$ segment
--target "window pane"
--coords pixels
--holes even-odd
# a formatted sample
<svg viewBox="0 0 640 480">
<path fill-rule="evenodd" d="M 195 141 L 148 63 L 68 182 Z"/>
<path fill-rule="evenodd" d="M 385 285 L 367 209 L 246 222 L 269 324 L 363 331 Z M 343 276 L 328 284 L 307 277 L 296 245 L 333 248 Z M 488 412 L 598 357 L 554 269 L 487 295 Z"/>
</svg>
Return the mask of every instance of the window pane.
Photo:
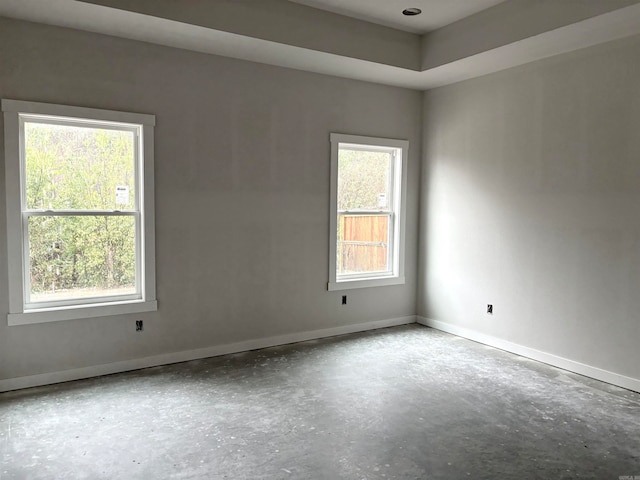
<svg viewBox="0 0 640 480">
<path fill-rule="evenodd" d="M 25 122 L 25 152 L 27 209 L 85 209 L 130 210 L 134 208 L 135 165 L 134 148 L 135 144 L 134 133 L 130 131 L 68 125 L 55 125 L 33 121 Z"/>
<path fill-rule="evenodd" d="M 33 216 L 28 219 L 29 240 L 31 302 L 53 301 L 96 296 L 131 294 L 135 293 L 135 220 L 133 216 Z"/>
<path fill-rule="evenodd" d="M 371 272 L 386 272 L 390 270 L 388 262 L 388 244 L 390 216 L 386 214 L 374 215 L 350 215 L 338 214 L 337 268 L 337 275 Z"/>
<path fill-rule="evenodd" d="M 339 211 L 350 210 L 379 210 L 388 211 L 390 207 L 390 175 L 392 163 L 392 155 L 388 152 L 353 150 L 340 148 L 338 160 L 338 199 L 337 203 Z"/>
</svg>

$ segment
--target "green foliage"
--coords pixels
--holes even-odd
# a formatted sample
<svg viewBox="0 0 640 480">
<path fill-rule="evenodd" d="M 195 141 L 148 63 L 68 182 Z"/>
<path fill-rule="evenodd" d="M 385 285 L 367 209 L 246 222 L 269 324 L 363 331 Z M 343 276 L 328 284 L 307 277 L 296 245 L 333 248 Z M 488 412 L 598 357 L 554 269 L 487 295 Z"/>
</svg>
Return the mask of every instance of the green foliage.
<svg viewBox="0 0 640 480">
<path fill-rule="evenodd" d="M 340 149 L 338 160 L 338 192 L 337 205 L 339 211 L 372 210 L 389 211 L 392 158 L 391 153 L 359 150 Z M 386 269 L 386 246 L 382 247 L 379 243 L 386 240 L 386 230 L 380 239 L 374 228 L 381 220 L 388 223 L 388 217 L 384 215 L 358 216 L 354 217 L 338 213 L 336 269 L 339 274 L 369 271 L 378 271 Z M 379 196 L 384 196 L 383 202 Z"/>
<path fill-rule="evenodd" d="M 38 210 L 132 210 L 134 206 L 135 183 L 134 158 L 134 133 L 123 131 L 28 122 L 25 126 L 26 192 L 27 208 Z M 135 286 L 135 224 L 133 216 L 106 216 L 97 214 L 89 216 L 60 216 L 50 215 L 29 217 L 29 240 L 32 293 L 36 295 L 65 291 L 67 296 L 83 295 L 81 289 L 98 290 L 122 289 Z M 116 204 L 116 186 L 126 186 L 129 190 L 129 204 Z"/>
<path fill-rule="evenodd" d="M 378 197 L 382 193 L 389 197 L 389 187 L 391 163 L 391 154 L 384 152 L 378 152 L 340 149 L 339 153 L 338 168 L 338 210 L 386 210 L 388 206 L 379 206 Z"/>
</svg>

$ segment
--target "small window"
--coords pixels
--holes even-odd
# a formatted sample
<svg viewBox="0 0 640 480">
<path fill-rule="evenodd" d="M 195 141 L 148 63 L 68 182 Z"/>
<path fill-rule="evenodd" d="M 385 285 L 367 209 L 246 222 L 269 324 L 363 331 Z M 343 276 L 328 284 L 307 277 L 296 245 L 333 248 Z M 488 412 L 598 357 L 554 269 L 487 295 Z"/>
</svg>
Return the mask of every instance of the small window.
<svg viewBox="0 0 640 480">
<path fill-rule="evenodd" d="M 10 303 L 9 324 L 19 324 L 156 310 L 153 233 L 153 116 L 82 108 L 2 100 L 5 122 L 5 161 L 7 188 L 7 211 L 10 282 Z"/>
<path fill-rule="evenodd" d="M 408 150 L 408 141 L 337 134 L 331 134 L 331 201 L 330 272 L 329 290 L 334 290 L 400 284 L 404 283 L 404 202 L 405 170 L 402 166 Z"/>
</svg>

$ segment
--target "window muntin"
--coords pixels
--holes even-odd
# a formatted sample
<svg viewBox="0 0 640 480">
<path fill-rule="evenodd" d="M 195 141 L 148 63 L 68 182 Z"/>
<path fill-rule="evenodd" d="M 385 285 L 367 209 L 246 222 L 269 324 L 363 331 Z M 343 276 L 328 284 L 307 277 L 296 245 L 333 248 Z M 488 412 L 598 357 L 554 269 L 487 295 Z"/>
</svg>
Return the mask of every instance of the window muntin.
<svg viewBox="0 0 640 480">
<path fill-rule="evenodd" d="M 140 214 L 136 197 L 138 178 L 139 140 L 142 134 L 141 126 L 117 123 L 24 114 L 19 114 L 22 144 L 20 159 L 23 174 L 22 191 L 23 236 L 25 240 L 24 267 L 24 309 L 61 306 L 119 300 L 133 300 L 141 298 L 141 290 L 139 269 L 141 252 L 140 243 Z"/>
<path fill-rule="evenodd" d="M 331 256 L 329 290 L 404 283 L 403 270 L 403 251 L 402 247 L 404 226 L 403 209 L 405 174 L 403 170 L 403 160 L 409 147 L 407 141 L 337 134 L 331 134 L 332 148 L 331 225 L 330 252 Z"/>
<path fill-rule="evenodd" d="M 24 131 L 24 154 L 27 209 L 62 210 L 135 210 L 136 170 L 138 146 L 136 141 L 140 128 L 136 126 L 90 123 L 75 121 L 62 121 L 52 117 L 41 117 L 21 115 Z M 116 186 L 126 187 L 128 202 L 124 203 L 122 194 L 118 199 L 114 193 Z"/>
<path fill-rule="evenodd" d="M 132 215 L 36 215 L 27 215 L 27 226 L 29 245 L 29 269 L 26 305 L 41 307 L 72 303 L 92 303 L 99 297 L 101 301 L 128 298 L 140 298 L 139 287 L 136 277 L 136 252 L 138 246 L 135 238 L 136 220 Z M 89 236 L 92 244 L 88 247 Z"/>
<path fill-rule="evenodd" d="M 371 147 L 345 144 L 340 144 L 338 151 L 338 190 L 337 201 L 338 215 L 336 272 L 338 279 L 357 276 L 382 275 L 392 275 L 392 252 L 391 245 L 393 237 L 393 180 L 395 149 L 375 149 Z"/>
<path fill-rule="evenodd" d="M 24 267 L 24 309 L 109 300 L 137 299 L 141 297 L 138 267 L 140 254 L 138 202 L 136 198 L 140 126 L 45 116 L 20 114 L 22 182 L 22 209 L 25 244 Z"/>
<path fill-rule="evenodd" d="M 5 123 L 5 156 L 9 269 L 9 325 L 15 325 L 156 310 L 153 187 L 153 128 L 156 119 L 150 115 L 8 100 L 2 100 Z"/>
</svg>

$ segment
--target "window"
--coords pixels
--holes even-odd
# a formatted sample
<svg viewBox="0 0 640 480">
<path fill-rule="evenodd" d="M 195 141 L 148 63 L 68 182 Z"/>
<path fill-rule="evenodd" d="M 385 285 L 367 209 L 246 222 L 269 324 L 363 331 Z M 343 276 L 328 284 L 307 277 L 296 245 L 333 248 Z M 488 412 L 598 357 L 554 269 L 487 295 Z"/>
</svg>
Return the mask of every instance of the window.
<svg viewBox="0 0 640 480">
<path fill-rule="evenodd" d="M 331 201 L 329 290 L 335 290 L 399 284 L 404 283 L 404 205 L 406 173 L 403 163 L 408 151 L 408 141 L 338 134 L 331 134 Z"/>
<path fill-rule="evenodd" d="M 11 100 L 2 100 L 5 125 L 5 154 L 9 280 L 9 325 L 15 325 L 156 310 L 155 285 L 153 183 L 153 138 L 154 116 Z"/>
</svg>

